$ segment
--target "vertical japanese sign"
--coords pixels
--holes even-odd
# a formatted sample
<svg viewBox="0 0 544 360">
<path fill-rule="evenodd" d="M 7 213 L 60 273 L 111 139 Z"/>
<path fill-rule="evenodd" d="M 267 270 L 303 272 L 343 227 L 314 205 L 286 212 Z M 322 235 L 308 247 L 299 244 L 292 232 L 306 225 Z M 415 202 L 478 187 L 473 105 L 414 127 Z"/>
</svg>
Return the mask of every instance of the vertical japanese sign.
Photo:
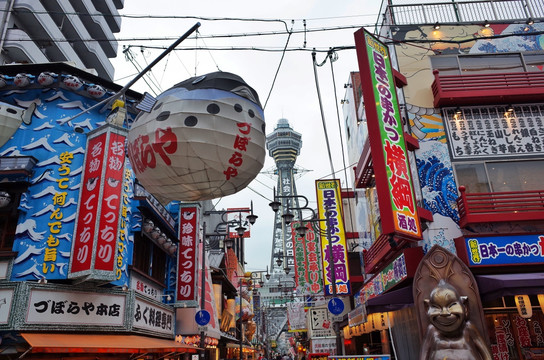
<svg viewBox="0 0 544 360">
<path fill-rule="evenodd" d="M 125 162 L 125 147 L 126 133 L 108 132 L 109 136 L 106 144 L 104 157 L 105 161 L 104 166 L 104 180 L 101 203 L 96 252 L 95 269 L 113 272 L 115 267 L 115 262 L 117 254 L 116 248 L 120 221 Z"/>
<path fill-rule="evenodd" d="M 355 33 L 355 41 L 361 79 L 374 172 L 377 179 L 376 183 L 383 233 L 397 233 L 419 239 L 421 238 L 421 230 L 417 210 L 402 124 L 398 103 L 392 69 L 387 46 L 380 42 L 364 29 L 362 28 Z"/>
<path fill-rule="evenodd" d="M 303 295 L 314 295 L 323 294 L 323 286 L 321 260 L 321 250 L 318 239 L 312 227 L 311 223 L 303 222 L 304 226 L 308 229 L 305 236 L 301 237 L 296 234 L 296 227 L 301 226 L 300 222 L 296 221 L 291 223 L 291 231 L 293 240 L 295 264 L 295 281 L 298 289 L 301 289 Z"/>
<path fill-rule="evenodd" d="M 108 125 L 90 133 L 86 151 L 83 178 L 80 194 L 77 220 L 72 248 L 69 278 L 91 275 L 91 279 L 116 280 L 115 263 L 117 252 L 117 242 L 121 212 L 121 201 L 125 162 L 125 156 L 124 145 L 126 137 L 126 130 Z"/>
<path fill-rule="evenodd" d="M 55 207 L 49 218 L 52 220 L 47 223 L 49 228 L 49 232 L 43 256 L 42 272 L 45 276 L 49 273 L 54 273 L 57 269 L 57 252 L 60 241 L 60 236 L 62 236 L 62 222 L 64 218 L 62 207 L 66 204 L 67 192 L 69 185 L 69 177 L 72 169 L 71 168 L 72 161 L 74 157 L 73 153 L 66 151 L 59 156 L 60 164 L 58 171 L 59 177 L 57 181 L 57 187 L 53 196 L 53 204 Z"/>
<path fill-rule="evenodd" d="M 318 214 L 320 219 L 326 219 L 328 214 L 328 224 L 319 223 L 323 233 L 326 233 L 328 228 L 328 236 L 321 236 L 321 253 L 323 264 L 325 289 L 326 295 L 333 295 L 332 280 L 332 272 L 334 272 L 336 295 L 349 295 L 351 292 L 345 234 L 344 226 L 340 182 L 336 179 L 331 180 L 316 180 L 316 186 L 318 209 Z M 332 265 L 331 262 L 331 250 L 332 252 Z"/>
<path fill-rule="evenodd" d="M 197 246 L 199 239 L 199 234 L 200 204 L 180 204 L 179 229 L 179 237 L 180 241 L 178 249 L 177 279 L 176 286 L 176 302 L 185 301 L 197 301 L 196 295 L 197 289 L 196 285 L 197 259 Z"/>
<path fill-rule="evenodd" d="M 128 260 L 129 248 L 131 245 L 129 239 L 129 227 L 130 205 L 130 198 L 133 197 L 134 179 L 134 174 L 129 165 L 128 162 L 125 167 L 124 172 L 122 187 L 121 207 L 119 229 L 117 240 L 117 248 L 115 272 L 116 272 L 116 280 L 115 285 L 128 285 L 128 277 L 123 270 L 127 265 Z"/>
<path fill-rule="evenodd" d="M 90 271 L 92 267 L 92 256 L 94 249 L 94 236 L 96 233 L 97 223 L 99 216 L 99 199 L 102 180 L 101 171 L 103 167 L 104 157 L 103 151 L 105 144 L 107 135 L 104 133 L 94 138 L 89 138 L 85 158 L 85 166 L 81 188 L 79 201 L 77 223 L 72 246 L 70 274 Z"/>
</svg>

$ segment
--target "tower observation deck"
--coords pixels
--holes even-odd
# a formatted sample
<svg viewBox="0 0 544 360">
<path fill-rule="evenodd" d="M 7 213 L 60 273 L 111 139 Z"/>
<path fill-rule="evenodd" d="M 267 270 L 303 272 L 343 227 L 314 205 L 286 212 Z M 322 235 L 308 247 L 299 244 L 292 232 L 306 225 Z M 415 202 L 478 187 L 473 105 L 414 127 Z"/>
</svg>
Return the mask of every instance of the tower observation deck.
<svg viewBox="0 0 544 360">
<path fill-rule="evenodd" d="M 299 154 L 302 146 L 301 134 L 295 131 L 291 128 L 287 119 L 282 118 L 278 120 L 277 126 L 271 134 L 267 136 L 266 145 L 270 156 L 274 159 L 276 166 L 275 172 L 277 179 L 276 195 L 281 196 L 296 196 L 297 192 L 294 177 L 296 170 L 294 165 Z M 288 268 L 292 274 L 294 270 L 294 255 L 292 235 L 282 220 L 283 209 L 287 206 L 298 208 L 299 204 L 297 198 L 281 198 L 277 199 L 282 203 L 282 210 L 278 211 L 275 215 L 273 232 L 272 255 L 270 267 L 273 273 L 277 273 L 283 271 Z M 295 214 L 295 219 L 300 219 L 300 214 Z M 282 264 L 278 266 L 278 258 L 282 260 Z"/>
</svg>

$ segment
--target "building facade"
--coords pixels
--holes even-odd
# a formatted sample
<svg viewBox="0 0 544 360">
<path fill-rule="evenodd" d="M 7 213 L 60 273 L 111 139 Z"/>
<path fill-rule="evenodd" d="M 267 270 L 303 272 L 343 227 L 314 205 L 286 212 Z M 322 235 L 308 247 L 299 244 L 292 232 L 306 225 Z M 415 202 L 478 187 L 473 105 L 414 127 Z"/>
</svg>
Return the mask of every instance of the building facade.
<svg viewBox="0 0 544 360">
<path fill-rule="evenodd" d="M 150 356 L 179 358 L 198 350 L 186 339 L 193 335 L 176 328 L 176 282 L 180 208 L 178 203 L 165 207 L 137 183 L 125 152 L 125 142 L 129 126 L 138 111 L 135 107 L 142 95 L 128 90 L 122 102 L 73 117 L 122 88 L 118 85 L 63 63 L 2 66 L 0 70 L 2 80 L 1 95 L 2 144 L 1 148 L 2 206 L 0 213 L 1 243 L 0 256 L 2 303 L 1 337 L 3 353 L 29 358 L 54 358 L 70 352 L 100 358 L 127 358 L 132 355 L 146 352 Z M 217 342 L 209 340 L 206 344 L 212 347 Z"/>
<path fill-rule="evenodd" d="M 354 103 L 344 104 L 349 153 L 357 163 L 354 180 L 358 201 L 358 228 L 369 241 L 363 252 L 366 282 L 356 294 L 355 303 L 368 310 L 368 321 L 353 322 L 344 332 L 348 336 L 369 344 L 375 353 L 384 351 L 388 342 L 395 345 L 389 350 L 399 359 L 417 359 L 421 340 L 414 328 L 417 323 L 413 298 L 414 274 L 424 254 L 436 244 L 454 254 L 468 266 L 477 283 L 485 320 L 485 335 L 494 357 L 502 359 L 523 359 L 543 353 L 542 281 L 544 274 L 539 267 L 543 260 L 540 242 L 543 228 L 540 175 L 543 161 L 542 145 L 543 85 L 544 48 L 542 42 L 544 9 L 539 2 L 478 1 L 462 3 L 428 2 L 420 6 L 389 2 L 384 11 L 383 23 L 375 35 L 359 31 L 355 35 L 360 74 L 351 73 L 346 94 Z M 384 194 L 394 196 L 400 188 L 386 188 L 393 182 L 391 173 L 399 175 L 398 154 L 410 165 L 405 177 L 412 180 L 403 196 L 413 202 L 414 230 L 419 223 L 420 236 L 406 236 L 406 228 L 390 222 L 390 218 L 403 219 L 384 199 Z M 378 111 L 363 90 L 369 77 L 363 46 L 386 47 L 390 56 L 374 55 L 377 81 L 383 85 L 387 62 L 391 62 L 390 91 L 391 107 L 384 111 L 383 97 Z M 385 134 L 375 127 L 375 115 L 388 115 L 383 121 Z M 400 132 L 387 122 L 393 112 L 401 128 Z M 383 142 L 384 156 L 377 149 L 376 141 Z M 394 139 L 404 137 L 403 144 L 396 147 Z"/>
<path fill-rule="evenodd" d="M 112 81 L 114 72 L 113 66 L 108 59 L 117 56 L 118 43 L 113 34 L 120 31 L 121 19 L 117 10 L 123 8 L 123 0 L 100 0 L 68 1 L 56 0 L 52 1 L 0 0 L 1 20 L 0 47 L 2 51 L 0 55 L 1 64 L 30 63 L 68 62 L 81 69 L 87 69 L 102 78 Z"/>
</svg>

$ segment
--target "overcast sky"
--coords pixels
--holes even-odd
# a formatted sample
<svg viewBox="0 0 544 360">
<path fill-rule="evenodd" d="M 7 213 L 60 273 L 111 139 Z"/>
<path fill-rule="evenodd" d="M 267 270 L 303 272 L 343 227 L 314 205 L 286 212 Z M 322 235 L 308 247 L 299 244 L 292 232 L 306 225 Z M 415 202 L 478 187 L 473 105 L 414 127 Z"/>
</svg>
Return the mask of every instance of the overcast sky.
<svg viewBox="0 0 544 360">
<path fill-rule="evenodd" d="M 256 90 L 265 109 L 265 118 L 268 135 L 274 129 L 279 118 L 286 118 L 294 130 L 302 134 L 303 147 L 297 161 L 298 166 L 308 171 L 296 181 L 298 193 L 309 197 L 311 206 L 315 206 L 315 179 L 330 178 L 331 171 L 317 93 L 312 60 L 312 48 L 317 50 L 317 63 L 324 61 L 328 48 L 354 46 L 353 33 L 362 26 L 372 29 L 378 17 L 381 0 L 342 0 L 333 2 L 328 0 L 213 1 L 125 0 L 125 8 L 119 12 L 123 15 L 139 15 L 135 18 L 122 17 L 121 33 L 115 35 L 119 40 L 119 56 L 112 60 L 115 67 L 115 82 L 123 86 L 138 73 L 133 64 L 125 59 L 124 46 L 129 46 L 138 67 L 143 68 L 157 57 L 163 50 L 150 47 L 167 47 L 197 22 L 201 22 L 198 37 L 192 36 L 183 42 L 174 53 L 166 57 L 152 69 L 153 82 L 138 81 L 131 89 L 141 92 L 154 90 L 158 94 L 175 84 L 190 77 L 220 70 L 237 74 Z M 259 217 L 252 231 L 252 237 L 246 241 L 246 270 L 263 270 L 270 262 L 274 212 L 268 207 L 277 180 L 266 172 L 272 172 L 274 161 L 267 155 L 263 170 L 247 188 L 236 194 L 214 201 L 218 208 L 245 207 L 253 200 L 255 212 Z M 332 76 L 334 70 L 338 103 L 345 96 L 344 86 L 351 71 L 358 71 L 355 50 L 339 50 L 332 69 L 329 61 L 317 69 L 324 114 L 333 161 L 333 166 L 342 185 L 346 187 L 337 113 Z M 338 104 L 342 136 L 345 136 L 341 106 Z M 212 20 L 211 18 L 255 19 L 253 21 L 229 20 Z M 201 18 L 184 18 L 170 19 L 165 16 L 193 16 Z M 258 50 L 215 50 L 214 49 L 250 48 Z M 352 172 L 352 164 L 346 164 L 348 172 Z M 290 38 L 285 29 L 293 30 Z M 303 33 L 305 19 L 307 32 Z M 287 44 L 288 52 L 282 53 Z M 332 29 L 352 26 L 346 29 Z M 283 60 L 276 76 L 283 55 Z"/>
</svg>

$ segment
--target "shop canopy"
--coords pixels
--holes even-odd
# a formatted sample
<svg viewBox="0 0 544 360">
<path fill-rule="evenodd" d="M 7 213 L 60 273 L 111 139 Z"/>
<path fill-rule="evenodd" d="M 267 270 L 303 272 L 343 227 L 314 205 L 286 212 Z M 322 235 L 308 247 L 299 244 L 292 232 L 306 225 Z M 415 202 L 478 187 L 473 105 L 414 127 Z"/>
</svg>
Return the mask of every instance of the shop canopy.
<svg viewBox="0 0 544 360">
<path fill-rule="evenodd" d="M 21 333 L 22 337 L 28 342 L 31 347 L 31 351 L 35 353 L 164 353 L 168 352 L 191 353 L 195 353 L 200 349 L 195 347 L 181 344 L 171 340 L 134 335 L 89 334 L 36 333 Z"/>
<path fill-rule="evenodd" d="M 529 295 L 544 294 L 544 273 L 514 273 L 512 274 L 476 275 L 475 277 L 477 281 L 482 301 L 486 301 L 496 299 L 504 296 Z"/>
</svg>

